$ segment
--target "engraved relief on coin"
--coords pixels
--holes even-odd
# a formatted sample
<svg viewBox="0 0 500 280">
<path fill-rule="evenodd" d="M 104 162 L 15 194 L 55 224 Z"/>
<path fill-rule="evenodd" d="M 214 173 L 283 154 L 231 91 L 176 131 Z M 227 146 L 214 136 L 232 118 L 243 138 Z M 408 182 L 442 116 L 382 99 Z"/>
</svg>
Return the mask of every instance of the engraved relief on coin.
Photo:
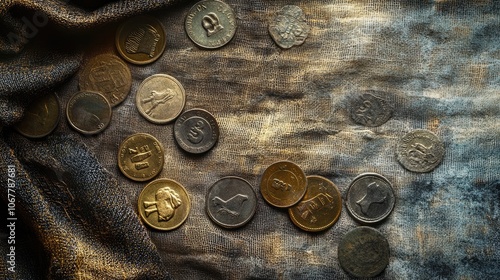
<svg viewBox="0 0 500 280">
<path fill-rule="evenodd" d="M 160 173 L 163 167 L 164 161 L 164 150 L 162 145 L 154 136 L 144 133 L 137 133 L 126 138 L 120 145 L 118 153 L 118 164 L 119 168 L 124 175 L 130 179 L 137 181 L 146 181 L 152 179 Z"/>
<path fill-rule="evenodd" d="M 391 118 L 393 109 L 386 100 L 380 97 L 374 95 L 370 93 L 364 93 L 366 94 L 361 94 L 353 99 L 350 106 L 351 114 L 351 118 L 357 123 L 369 127 L 376 127 L 381 125 L 387 122 Z"/>
<path fill-rule="evenodd" d="M 96 134 L 102 132 L 109 124 L 111 120 L 112 111 L 108 100 L 102 95 L 100 93 L 88 91 L 80 91 L 72 96 L 68 102 L 66 110 L 67 119 L 72 127 L 80 133 L 88 135 Z"/>
<path fill-rule="evenodd" d="M 32 138 L 40 138 L 49 135 L 57 126 L 60 120 L 60 104 L 57 95 L 53 93 L 43 95 L 38 98 L 27 107 L 24 113 L 22 120 L 13 127 L 24 136 Z"/>
<path fill-rule="evenodd" d="M 186 98 L 185 95 L 185 90 L 179 81 L 173 77 L 165 74 L 156 74 L 147 78 L 140 84 L 136 94 L 136 105 L 140 114 L 152 123 L 163 124 L 170 122 L 177 118 L 184 108 Z"/>
<path fill-rule="evenodd" d="M 286 49 L 303 44 L 307 37 L 311 27 L 307 24 L 304 13 L 300 7 L 292 5 L 285 6 L 278 12 L 269 25 L 269 33 L 279 47 Z"/>
<path fill-rule="evenodd" d="M 207 111 L 202 109 L 192 109 L 183 113 L 176 121 L 174 127 L 174 136 L 177 143 L 181 148 L 187 152 L 197 154 L 206 152 L 212 148 L 216 143 L 219 137 L 219 127 L 214 116 Z"/>
<path fill-rule="evenodd" d="M 297 204 L 305 195 L 307 188 L 307 180 L 305 175 L 301 168 L 294 163 L 289 161 L 281 161 L 272 164 L 265 170 L 261 180 L 260 189 L 263 198 L 270 204 L 276 207 L 287 208 Z"/>
<path fill-rule="evenodd" d="M 234 36 L 236 29 L 236 20 L 235 15 L 231 7 L 222 1 L 214 0 L 205 0 L 197 3 L 189 11 L 185 21 L 185 29 L 188 36 L 194 43 L 201 47 L 209 49 L 213 49 L 221 47 L 227 44 Z"/>
<path fill-rule="evenodd" d="M 444 156 L 444 144 L 435 134 L 428 130 L 420 129 L 409 132 L 400 139 L 397 146 L 396 153 L 398 161 L 407 169 L 414 172 L 430 172 L 440 164 Z"/>
<path fill-rule="evenodd" d="M 80 90 L 85 90 L 98 92 L 105 96 L 113 107 L 122 102 L 129 94 L 132 82 L 131 77 L 131 73 L 127 65 L 114 55 L 108 54 L 103 54 L 95 57 L 88 61 L 81 74 L 79 80 L 79 84 Z"/>
</svg>

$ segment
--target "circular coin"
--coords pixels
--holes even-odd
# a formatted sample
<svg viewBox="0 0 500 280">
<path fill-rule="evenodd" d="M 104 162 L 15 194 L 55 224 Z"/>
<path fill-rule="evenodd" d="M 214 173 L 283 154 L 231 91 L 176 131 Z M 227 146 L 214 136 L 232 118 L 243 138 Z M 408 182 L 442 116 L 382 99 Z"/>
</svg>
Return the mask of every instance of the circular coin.
<svg viewBox="0 0 500 280">
<path fill-rule="evenodd" d="M 102 132 L 110 123 L 112 112 L 111 107 L 107 99 L 102 95 L 100 93 L 88 91 L 80 91 L 73 95 L 68 102 L 66 110 L 67 119 L 72 127 L 82 134 L 91 135 Z"/>
<path fill-rule="evenodd" d="M 115 39 L 116 46 L 119 53 L 125 60 L 131 63 L 141 65 L 151 63 L 157 60 L 162 54 L 166 45 L 166 37 L 164 29 L 161 23 L 156 18 L 149 16 L 141 15 L 130 19 L 121 24 L 117 31 Z"/>
<path fill-rule="evenodd" d="M 189 196 L 186 190 L 182 185 L 175 181 L 170 179 L 157 179 L 146 185 L 139 195 L 138 204 L 138 211 L 141 217 L 146 224 L 155 229 L 167 231 L 175 229 L 184 223 L 188 216 L 191 208 L 191 204 Z"/>
<path fill-rule="evenodd" d="M 83 70 L 79 78 L 79 84 L 80 90 L 85 90 L 99 92 L 105 96 L 113 107 L 122 102 L 128 95 L 132 84 L 131 73 L 127 65 L 118 58 L 117 56 L 109 54 L 103 54 L 95 57 L 88 61 Z"/>
<path fill-rule="evenodd" d="M 211 115 L 208 111 L 201 109 L 192 109 L 183 113 L 176 121 L 174 127 L 174 136 L 176 141 L 181 148 L 187 152 L 197 154 L 206 152 L 212 148 L 216 143 L 219 137 L 219 127 L 213 115 Z"/>
<path fill-rule="evenodd" d="M 407 169 L 414 172 L 430 172 L 440 164 L 444 156 L 444 145 L 440 139 L 435 134 L 428 130 L 419 129 L 410 132 L 403 136 L 399 141 L 396 151 L 396 155 L 399 162 Z"/>
<path fill-rule="evenodd" d="M 373 277 L 379 274 L 385 269 L 389 262 L 390 251 L 387 239 L 377 230 L 370 227 L 362 226 L 352 230 L 345 235 L 340 242 L 338 248 L 338 259 L 341 266 L 345 271 L 355 277 Z"/>
<path fill-rule="evenodd" d="M 287 49 L 297 45 L 303 44 L 307 37 L 310 30 L 310 28 L 306 21 L 304 13 L 300 7 L 292 5 L 285 6 L 278 12 L 269 25 L 269 32 L 276 44 L 282 48 Z"/>
<path fill-rule="evenodd" d="M 213 49 L 221 47 L 227 44 L 234 36 L 236 29 L 236 20 L 235 15 L 231 7 L 222 1 L 212 0 L 204 0 L 206 1 L 201 1 L 194 5 L 189 11 L 185 21 L 185 30 L 191 40 L 196 44 L 201 47 L 209 49 Z"/>
<path fill-rule="evenodd" d="M 24 113 L 22 120 L 13 127 L 24 136 L 32 138 L 39 138 L 49 135 L 57 126 L 60 119 L 60 104 L 57 95 L 54 93 L 49 93 L 41 96 L 27 107 Z"/>
<path fill-rule="evenodd" d="M 395 202 L 395 195 L 391 184 L 387 179 L 380 175 L 375 173 L 365 173 L 356 177 L 350 185 L 347 193 L 346 202 L 346 206 L 349 212 L 358 222 L 367 224 L 380 222 L 388 216 L 392 212 Z"/>
<path fill-rule="evenodd" d="M 156 124 L 164 124 L 170 122 L 179 116 L 183 109 L 185 104 L 185 90 L 179 81 L 173 77 L 165 74 L 156 74 L 147 78 L 140 84 L 136 94 L 136 105 L 141 115 L 149 121 Z"/>
<path fill-rule="evenodd" d="M 364 93 L 366 94 L 361 94 L 352 100 L 350 108 L 351 108 L 351 118 L 357 123 L 369 127 L 376 127 L 381 125 L 385 123 L 389 120 L 392 115 L 392 108 L 386 100 L 374 95 L 369 93 Z"/>
<path fill-rule="evenodd" d="M 287 208 L 297 204 L 304 196 L 306 192 L 307 180 L 305 175 L 301 168 L 294 163 L 289 161 L 282 161 L 271 164 L 265 171 L 261 179 L 260 190 L 263 197 L 268 203 L 276 207 Z"/>
<path fill-rule="evenodd" d="M 229 176 L 219 180 L 211 186 L 206 196 L 206 211 L 211 220 L 220 226 L 227 228 L 237 228 L 242 226 L 249 222 L 254 215 L 256 209 L 257 201 L 255 192 L 250 184 L 245 180 L 241 178 L 233 176 Z"/>
<path fill-rule="evenodd" d="M 305 231 L 316 232 L 324 230 L 334 225 L 340 216 L 342 208 L 342 201 L 340 192 L 333 182 L 323 177 L 313 175 L 315 176 L 307 176 L 307 190 L 305 195 L 298 204 L 288 209 L 290 218 L 294 224 Z"/>
<path fill-rule="evenodd" d="M 126 138 L 120 145 L 118 155 L 118 164 L 119 168 L 124 175 L 130 179 L 137 181 L 146 181 L 152 179 L 160 173 L 163 167 L 164 161 L 164 150 L 160 142 L 154 136 L 144 133 L 137 133 Z"/>
</svg>

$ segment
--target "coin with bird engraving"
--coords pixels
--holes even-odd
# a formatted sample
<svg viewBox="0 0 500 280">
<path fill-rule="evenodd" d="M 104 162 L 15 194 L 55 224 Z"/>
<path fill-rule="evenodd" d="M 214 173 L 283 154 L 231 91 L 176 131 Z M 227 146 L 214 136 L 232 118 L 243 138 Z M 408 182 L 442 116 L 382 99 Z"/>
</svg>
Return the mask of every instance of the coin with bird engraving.
<svg viewBox="0 0 500 280">
<path fill-rule="evenodd" d="M 99 93 L 90 91 L 80 91 L 73 95 L 67 103 L 66 112 L 67 118 L 70 124 L 74 129 L 83 134 L 90 135 L 97 134 L 103 131 L 110 124 L 112 113 L 111 107 L 107 99 Z"/>
<path fill-rule="evenodd" d="M 219 137 L 219 127 L 215 118 L 212 114 L 205 110 L 197 108 L 198 109 L 192 109 L 185 112 L 177 119 L 174 125 L 174 136 L 177 143 L 184 151 L 195 154 L 198 154 L 206 152 L 213 148 Z"/>
<path fill-rule="evenodd" d="M 59 123 L 60 119 L 60 105 L 58 97 L 55 93 L 49 93 L 41 96 L 36 99 L 27 107 L 21 120 L 21 121 L 14 125 L 15 130 L 24 136 L 31 138 L 42 138 L 52 133 Z"/>
<path fill-rule="evenodd" d="M 305 175 L 301 168 L 295 163 L 288 161 L 279 161 L 271 165 L 265 170 L 261 180 L 260 189 L 263 198 L 270 204 L 276 207 L 287 208 L 297 204 L 305 195 L 307 188 L 307 180 Z"/>
<path fill-rule="evenodd" d="M 160 173 L 164 164 L 164 149 L 161 143 L 152 135 L 145 133 L 137 133 L 127 137 L 120 145 L 118 153 L 118 166 L 121 172 L 128 178 L 135 181 L 146 181 L 152 179 Z"/>
</svg>

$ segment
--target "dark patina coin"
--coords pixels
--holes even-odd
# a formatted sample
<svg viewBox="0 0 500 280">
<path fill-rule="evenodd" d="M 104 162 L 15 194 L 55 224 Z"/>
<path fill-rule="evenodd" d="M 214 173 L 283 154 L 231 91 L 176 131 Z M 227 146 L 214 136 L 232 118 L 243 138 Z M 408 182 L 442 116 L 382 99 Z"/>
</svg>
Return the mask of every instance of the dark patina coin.
<svg viewBox="0 0 500 280">
<path fill-rule="evenodd" d="M 60 104 L 57 95 L 54 93 L 50 93 L 42 96 L 29 105 L 24 113 L 23 119 L 18 123 L 14 127 L 19 133 L 27 137 L 34 138 L 39 138 L 49 135 L 57 126 L 60 119 Z"/>
<path fill-rule="evenodd" d="M 71 126 L 80 133 L 88 135 L 96 134 L 101 132 L 110 124 L 112 112 L 111 107 L 107 99 L 102 95 L 96 92 L 86 91 L 80 91 L 71 97 L 71 98 L 68 102 L 66 110 L 67 118 Z"/>
<path fill-rule="evenodd" d="M 391 184 L 387 179 L 380 175 L 375 173 L 364 173 L 355 178 L 349 187 L 346 199 L 346 206 L 352 217 L 361 223 L 377 223 L 384 219 L 391 213 L 395 203 L 395 198 L 393 189 Z"/>
<path fill-rule="evenodd" d="M 369 127 L 376 127 L 381 125 L 388 121 L 392 115 L 393 108 L 389 105 L 388 101 L 380 97 L 370 93 L 365 93 L 353 98 L 350 105 L 351 114 L 351 118 L 357 123 Z"/>
<path fill-rule="evenodd" d="M 422 173 L 431 171 L 440 164 L 444 156 L 444 144 L 435 134 L 428 130 L 420 129 L 409 132 L 403 136 L 398 143 L 396 151 L 396 155 L 399 162 L 408 170 Z"/>
<path fill-rule="evenodd" d="M 202 109 L 193 109 L 183 113 L 176 121 L 174 127 L 174 136 L 176 141 L 181 148 L 187 152 L 197 154 L 206 152 L 212 148 L 217 142 L 219 135 L 219 127 L 214 116 L 207 111 Z"/>
<path fill-rule="evenodd" d="M 261 179 L 260 190 L 263 197 L 268 203 L 276 207 L 287 208 L 297 204 L 305 195 L 307 188 L 307 179 L 304 173 L 300 167 L 294 163 L 289 161 L 282 161 L 271 164 L 265 171 Z"/>
<path fill-rule="evenodd" d="M 255 192 L 250 184 L 245 180 L 241 178 L 233 176 L 229 176 L 221 179 L 212 185 L 206 196 L 206 210 L 208 215 L 212 221 L 221 226 L 227 228 L 235 228 L 243 226 L 250 221 L 254 214 L 256 209 L 257 201 Z"/>
<path fill-rule="evenodd" d="M 385 269 L 389 262 L 390 252 L 388 241 L 379 231 L 370 227 L 362 226 L 352 230 L 345 235 L 340 242 L 338 248 L 338 257 L 340 265 L 346 272 L 355 277 L 373 277 L 378 275 Z"/>
<path fill-rule="evenodd" d="M 269 25 L 269 33 L 278 46 L 285 49 L 291 48 L 291 47 L 303 44 L 307 37 L 311 27 L 307 23 L 303 11 L 299 6 L 292 5 L 285 6 L 278 12 Z"/>
</svg>

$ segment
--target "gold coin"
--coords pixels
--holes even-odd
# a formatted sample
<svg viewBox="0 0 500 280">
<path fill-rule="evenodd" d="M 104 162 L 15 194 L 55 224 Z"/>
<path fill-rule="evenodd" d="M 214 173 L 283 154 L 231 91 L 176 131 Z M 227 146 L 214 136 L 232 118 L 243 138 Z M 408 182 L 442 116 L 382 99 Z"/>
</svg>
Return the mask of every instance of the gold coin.
<svg viewBox="0 0 500 280">
<path fill-rule="evenodd" d="M 315 176 L 307 176 L 307 190 L 305 195 L 299 203 L 293 207 L 288 209 L 289 215 L 293 223 L 300 228 L 306 231 L 315 232 L 324 230 L 334 225 L 339 218 L 342 208 L 342 201 L 340 192 L 333 182 L 323 177 L 313 175 Z"/>
<path fill-rule="evenodd" d="M 303 171 L 295 163 L 288 161 L 281 161 L 273 164 L 266 169 L 263 175 L 261 182 L 260 189 L 264 199 L 270 204 L 276 207 L 285 208 L 291 207 L 300 201 L 305 196 L 307 179 Z"/>
<path fill-rule="evenodd" d="M 24 113 L 23 119 L 13 127 L 24 136 L 32 138 L 39 138 L 49 135 L 57 126 L 60 119 L 60 104 L 57 96 L 55 93 L 45 94 L 29 105 Z"/>
<path fill-rule="evenodd" d="M 184 223 L 188 216 L 191 208 L 191 204 L 189 196 L 186 190 L 182 185 L 175 181 L 170 179 L 158 179 L 147 184 L 139 195 L 138 204 L 138 210 L 141 217 L 146 224 L 155 229 L 167 231 L 175 229 Z"/>
<path fill-rule="evenodd" d="M 163 167 L 164 161 L 164 150 L 162 145 L 154 136 L 144 133 L 137 133 L 126 138 L 120 145 L 118 155 L 118 165 L 121 172 L 130 179 L 137 181 L 146 181 L 152 179 L 160 173 Z"/>
</svg>

